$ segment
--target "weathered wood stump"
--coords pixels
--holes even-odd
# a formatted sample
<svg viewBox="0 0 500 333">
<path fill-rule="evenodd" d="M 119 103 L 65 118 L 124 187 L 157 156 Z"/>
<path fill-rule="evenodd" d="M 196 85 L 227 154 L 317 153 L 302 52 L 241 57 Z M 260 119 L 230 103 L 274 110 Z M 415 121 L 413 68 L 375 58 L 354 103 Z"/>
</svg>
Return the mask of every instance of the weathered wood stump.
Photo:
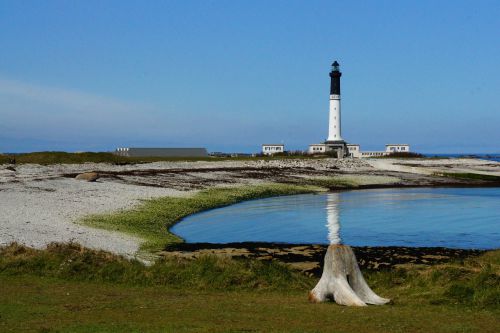
<svg viewBox="0 0 500 333">
<path fill-rule="evenodd" d="M 323 272 L 319 282 L 309 294 L 309 300 L 312 302 L 323 302 L 332 298 L 338 304 L 350 306 L 365 306 L 368 304 L 381 305 L 389 302 L 389 299 L 381 298 L 372 291 L 364 279 L 357 263 L 356 258 L 350 246 L 334 244 L 329 246 L 325 255 Z"/>
</svg>

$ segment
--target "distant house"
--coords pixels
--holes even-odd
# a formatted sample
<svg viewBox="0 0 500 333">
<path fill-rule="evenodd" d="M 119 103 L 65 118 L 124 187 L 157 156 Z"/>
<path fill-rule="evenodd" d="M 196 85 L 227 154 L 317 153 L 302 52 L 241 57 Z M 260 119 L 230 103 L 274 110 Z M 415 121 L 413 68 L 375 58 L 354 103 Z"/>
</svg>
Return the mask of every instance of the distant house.
<svg viewBox="0 0 500 333">
<path fill-rule="evenodd" d="M 116 155 L 130 157 L 207 157 L 208 155 L 206 148 L 117 148 L 115 152 Z"/>
<path fill-rule="evenodd" d="M 355 158 L 365 158 L 386 156 L 392 153 L 406 153 L 410 152 L 410 148 L 409 144 L 386 144 L 386 151 L 361 151 L 361 148 L 359 144 L 346 144 L 347 148 L 347 156 Z M 324 152 L 324 150 L 328 148 L 326 144 L 315 144 L 309 146 L 309 153 L 311 154 Z"/>
<path fill-rule="evenodd" d="M 379 157 L 388 155 L 388 153 L 387 152 L 379 151 L 364 151 L 360 152 L 360 157 L 364 158 L 375 157 Z"/>
<path fill-rule="evenodd" d="M 361 154 L 360 145 L 358 144 L 347 144 L 348 156 L 358 158 L 362 156 Z"/>
<path fill-rule="evenodd" d="M 386 152 L 390 153 L 401 152 L 410 152 L 410 148 L 408 144 L 386 144 Z"/>
<path fill-rule="evenodd" d="M 310 144 L 309 146 L 308 153 L 311 154 L 321 154 L 325 153 L 327 148 L 326 144 Z"/>
<path fill-rule="evenodd" d="M 272 155 L 278 153 L 284 153 L 284 144 L 263 144 L 262 147 L 262 154 L 265 155 Z"/>
</svg>

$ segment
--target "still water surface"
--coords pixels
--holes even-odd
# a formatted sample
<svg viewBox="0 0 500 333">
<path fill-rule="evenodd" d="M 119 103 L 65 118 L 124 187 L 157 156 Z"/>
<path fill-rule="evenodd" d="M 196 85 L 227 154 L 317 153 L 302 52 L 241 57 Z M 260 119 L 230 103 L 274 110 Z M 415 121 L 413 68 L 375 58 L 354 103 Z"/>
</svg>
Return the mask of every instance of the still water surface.
<svg viewBox="0 0 500 333">
<path fill-rule="evenodd" d="M 340 237 L 343 243 L 355 246 L 439 246 L 457 248 L 471 248 L 488 249 L 500 247 L 500 188 L 419 188 L 415 189 L 384 189 L 351 191 L 336 193 L 296 195 L 253 200 L 188 216 L 172 228 L 173 232 L 189 242 L 203 242 L 220 243 L 252 241 L 295 243 L 336 243 Z"/>
</svg>

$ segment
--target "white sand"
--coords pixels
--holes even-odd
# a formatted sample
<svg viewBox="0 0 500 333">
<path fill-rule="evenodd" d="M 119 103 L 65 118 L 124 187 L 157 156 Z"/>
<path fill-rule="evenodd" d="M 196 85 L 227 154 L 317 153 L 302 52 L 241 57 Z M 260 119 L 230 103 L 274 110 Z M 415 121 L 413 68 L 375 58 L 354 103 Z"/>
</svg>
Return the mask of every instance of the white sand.
<svg viewBox="0 0 500 333">
<path fill-rule="evenodd" d="M 433 159 L 390 159 L 385 158 L 381 159 L 365 159 L 373 168 L 380 170 L 415 173 L 417 174 L 428 175 L 441 172 L 468 173 L 475 173 L 500 176 L 500 164 L 499 162 L 468 158 Z"/>
<path fill-rule="evenodd" d="M 32 247 L 41 248 L 52 242 L 65 242 L 74 241 L 90 248 L 101 249 L 124 255 L 128 257 L 133 257 L 137 251 L 140 244 L 140 239 L 124 234 L 96 229 L 73 223 L 87 214 L 110 212 L 131 207 L 142 199 L 164 196 L 172 196 L 185 195 L 186 193 L 170 189 L 130 185 L 107 181 L 91 182 L 79 181 L 67 178 L 58 178 L 39 181 L 27 180 L 18 183 L 6 182 L 0 183 L 0 245 L 16 242 Z M 40 174 L 30 174 L 35 178 L 39 178 Z M 48 167 L 42 167 L 43 171 Z"/>
</svg>

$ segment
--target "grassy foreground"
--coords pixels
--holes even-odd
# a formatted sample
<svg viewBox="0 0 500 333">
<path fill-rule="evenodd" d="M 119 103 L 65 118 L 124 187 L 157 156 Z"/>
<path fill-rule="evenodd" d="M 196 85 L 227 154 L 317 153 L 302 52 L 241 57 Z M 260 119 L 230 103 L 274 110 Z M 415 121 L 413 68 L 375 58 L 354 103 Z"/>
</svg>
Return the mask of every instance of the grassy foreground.
<svg viewBox="0 0 500 333">
<path fill-rule="evenodd" d="M 134 209 L 122 211 L 117 213 L 94 215 L 88 217 L 83 220 L 84 224 L 94 227 L 123 232 L 139 236 L 145 240 L 142 246 L 142 250 L 149 251 L 161 250 L 168 243 L 182 241 L 179 237 L 169 232 L 168 228 L 185 216 L 209 209 L 232 204 L 246 200 L 275 196 L 317 192 L 321 190 L 318 186 L 307 185 L 269 184 L 263 185 L 232 188 L 215 188 L 204 190 L 191 197 L 169 197 L 147 200 Z"/>
<path fill-rule="evenodd" d="M 15 244 L 0 250 L 0 332 L 333 332 L 497 332 L 500 325 L 500 251 L 492 251 L 481 257 L 459 262 L 427 267 L 406 266 L 392 271 L 364 272 L 369 283 L 377 293 L 394 301 L 391 305 L 360 308 L 338 306 L 332 303 L 312 304 L 307 302 L 307 292 L 318 280 L 304 276 L 278 263 L 206 257 L 191 261 L 181 260 L 162 260 L 149 267 L 108 253 L 89 250 L 74 244 L 50 246 L 44 251 L 29 249 Z"/>
</svg>

